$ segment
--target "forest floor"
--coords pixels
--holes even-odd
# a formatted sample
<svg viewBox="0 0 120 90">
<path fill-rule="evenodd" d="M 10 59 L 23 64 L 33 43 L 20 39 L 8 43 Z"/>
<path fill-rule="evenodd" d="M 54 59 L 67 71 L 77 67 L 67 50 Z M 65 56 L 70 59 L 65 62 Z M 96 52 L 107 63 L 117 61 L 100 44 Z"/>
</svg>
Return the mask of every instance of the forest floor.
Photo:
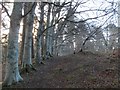
<svg viewBox="0 0 120 90">
<path fill-rule="evenodd" d="M 104 55 L 91 53 L 92 52 L 86 52 L 82 53 L 73 54 L 65 56 L 54 57 L 50 59 L 45 61 L 45 64 L 37 65 L 35 66 L 37 70 L 38 71 L 32 71 L 32 72 L 28 74 L 26 73 L 22 74 L 24 81 L 17 84 L 11 86 L 12 88 L 16 87 L 17 88 L 117 88 L 118 86 L 118 70 L 117 65 L 118 67 L 118 61 L 117 59 L 108 57 Z"/>
</svg>

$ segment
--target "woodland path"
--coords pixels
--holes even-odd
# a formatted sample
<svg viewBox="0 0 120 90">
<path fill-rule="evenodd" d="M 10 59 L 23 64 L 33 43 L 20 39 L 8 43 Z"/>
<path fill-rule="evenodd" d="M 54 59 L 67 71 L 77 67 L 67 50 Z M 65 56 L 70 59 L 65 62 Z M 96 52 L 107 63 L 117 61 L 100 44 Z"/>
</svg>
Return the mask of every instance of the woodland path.
<svg viewBox="0 0 120 90">
<path fill-rule="evenodd" d="M 24 77 L 24 82 L 19 83 L 16 85 L 12 85 L 11 87 L 32 88 L 117 88 L 118 86 L 118 80 L 117 63 L 117 59 L 110 58 L 103 55 L 98 54 L 94 54 L 90 52 L 86 52 L 84 53 L 79 53 L 66 56 L 56 57 L 50 59 L 46 61 L 45 60 L 45 65 L 42 64 L 38 66 L 34 66 L 37 68 L 37 72 L 33 71 L 31 73 L 27 74 L 22 74 L 23 79 Z"/>
</svg>

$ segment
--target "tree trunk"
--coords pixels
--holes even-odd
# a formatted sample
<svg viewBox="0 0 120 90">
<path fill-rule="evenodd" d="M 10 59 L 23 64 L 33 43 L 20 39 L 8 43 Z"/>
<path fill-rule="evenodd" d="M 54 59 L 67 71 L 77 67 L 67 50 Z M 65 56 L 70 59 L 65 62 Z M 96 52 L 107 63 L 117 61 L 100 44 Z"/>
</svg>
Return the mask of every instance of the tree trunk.
<svg viewBox="0 0 120 90">
<path fill-rule="evenodd" d="M 33 70 L 32 61 L 32 52 L 31 54 L 32 50 L 31 52 L 32 48 L 32 32 L 33 28 L 34 16 L 35 8 L 37 4 L 38 3 L 34 2 L 36 3 L 28 2 L 26 3 L 25 3 L 27 11 L 29 11 L 33 4 L 34 6 L 31 11 L 27 16 L 26 19 L 27 17 L 27 22 L 26 20 L 27 23 L 25 31 L 25 39 L 24 48 L 23 63 L 23 67 L 26 71 L 27 72 L 31 71 L 28 69 L 32 68 Z"/>
<path fill-rule="evenodd" d="M 45 59 L 48 59 L 50 55 L 49 56 L 50 52 L 50 46 L 51 48 L 50 41 L 50 36 L 51 38 L 50 33 L 51 32 L 49 26 L 50 28 L 50 18 L 51 8 L 51 4 L 49 4 L 48 8 L 49 6 L 48 11 L 47 20 L 47 24 L 46 29 L 47 27 L 46 36 L 46 46 L 45 55 L 46 53 Z"/>
<path fill-rule="evenodd" d="M 23 26 L 22 36 L 22 40 L 20 50 L 19 60 L 21 61 L 21 66 L 23 63 L 23 58 L 24 46 L 25 38 L 25 34 L 26 22 L 26 17 L 24 17 L 23 22 L 24 25 Z"/>
<path fill-rule="evenodd" d="M 41 9 L 41 13 L 40 18 L 39 27 L 37 33 L 36 46 L 36 56 L 35 57 L 36 63 L 39 63 L 37 64 L 41 63 L 42 59 L 41 56 L 42 58 L 43 49 L 43 45 L 42 47 L 43 43 L 42 40 L 43 42 L 43 36 L 42 32 L 44 29 L 44 9 L 45 3 L 41 2 L 40 9 Z"/>
<path fill-rule="evenodd" d="M 23 80 L 21 76 L 20 75 L 18 65 L 18 35 L 19 31 L 22 12 L 22 3 L 14 2 L 14 5 L 11 17 L 10 20 L 11 18 L 10 25 L 10 29 L 8 41 L 8 53 L 7 58 L 6 69 L 6 73 L 4 83 L 3 85 L 12 85 L 10 84 L 16 83 Z"/>
<path fill-rule="evenodd" d="M 31 52 L 32 54 L 32 58 L 34 58 L 34 39 L 32 35 L 32 48 Z"/>
</svg>

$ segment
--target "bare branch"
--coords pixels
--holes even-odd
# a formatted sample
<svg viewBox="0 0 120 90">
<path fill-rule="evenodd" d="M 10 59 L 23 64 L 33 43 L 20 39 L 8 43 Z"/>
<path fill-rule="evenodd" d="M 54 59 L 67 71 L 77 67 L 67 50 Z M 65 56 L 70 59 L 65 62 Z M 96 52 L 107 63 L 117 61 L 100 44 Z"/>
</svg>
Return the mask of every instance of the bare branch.
<svg viewBox="0 0 120 90">
<path fill-rule="evenodd" d="M 101 17 L 103 17 L 111 13 L 112 13 L 112 11 L 103 15 L 91 18 L 88 18 L 84 20 L 77 21 L 73 21 L 69 20 L 66 18 L 67 21 L 75 23 L 79 23 L 89 21 L 87 20 L 97 19 Z"/>
<path fill-rule="evenodd" d="M 37 3 L 35 2 L 34 2 L 31 8 L 27 13 L 22 16 L 22 18 L 23 18 L 29 14 L 32 10 L 34 7 L 34 5 L 35 7 Z"/>
<path fill-rule="evenodd" d="M 2 4 L 4 3 L 0 3 L 4 9 L 7 14 L 9 18 L 11 18 L 10 13 L 9 15 L 7 8 Z"/>
</svg>

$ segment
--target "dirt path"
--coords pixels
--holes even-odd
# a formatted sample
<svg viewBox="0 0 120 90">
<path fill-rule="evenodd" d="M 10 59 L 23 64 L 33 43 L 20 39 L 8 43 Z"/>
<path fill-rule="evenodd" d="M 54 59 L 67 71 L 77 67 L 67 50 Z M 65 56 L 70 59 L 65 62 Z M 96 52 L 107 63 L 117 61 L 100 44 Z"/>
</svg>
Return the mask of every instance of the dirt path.
<svg viewBox="0 0 120 90">
<path fill-rule="evenodd" d="M 74 55 L 70 55 L 61 57 L 55 57 L 45 62 L 45 65 L 42 65 L 36 66 L 37 70 L 37 72 L 32 71 L 34 72 L 27 74 L 23 74 L 22 77 L 24 78 L 24 82 L 18 83 L 17 85 L 13 85 L 12 87 L 37 88 L 117 88 L 118 86 L 118 79 L 117 64 L 117 60 L 108 58 L 102 55 L 92 54 L 94 53 L 85 52 L 87 53 L 79 53 Z"/>
</svg>

